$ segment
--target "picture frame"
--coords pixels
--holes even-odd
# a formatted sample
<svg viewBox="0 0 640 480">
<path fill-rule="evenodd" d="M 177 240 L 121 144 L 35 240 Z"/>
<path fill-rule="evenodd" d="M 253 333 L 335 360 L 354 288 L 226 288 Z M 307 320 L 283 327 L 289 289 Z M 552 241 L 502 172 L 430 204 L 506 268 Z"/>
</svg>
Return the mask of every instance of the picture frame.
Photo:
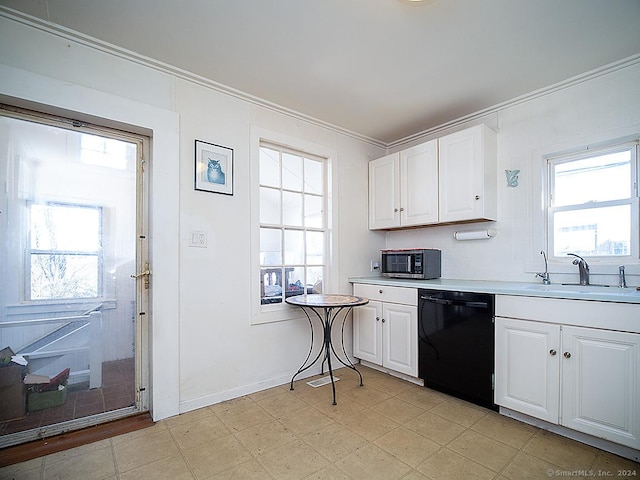
<svg viewBox="0 0 640 480">
<path fill-rule="evenodd" d="M 233 195 L 233 184 L 234 152 L 232 148 L 222 146 L 199 140 L 195 140 L 195 182 L 194 186 L 195 190 L 229 195 Z"/>
</svg>

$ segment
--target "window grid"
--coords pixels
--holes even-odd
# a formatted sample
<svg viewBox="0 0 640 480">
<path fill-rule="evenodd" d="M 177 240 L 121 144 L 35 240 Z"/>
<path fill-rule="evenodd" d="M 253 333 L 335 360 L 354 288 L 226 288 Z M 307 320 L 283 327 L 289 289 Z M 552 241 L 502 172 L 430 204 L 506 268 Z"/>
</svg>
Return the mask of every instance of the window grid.
<svg viewBox="0 0 640 480">
<path fill-rule="evenodd" d="M 573 253 L 586 257 L 595 257 L 605 262 L 609 259 L 616 262 L 622 259 L 638 259 L 639 242 L 638 211 L 638 141 L 621 143 L 597 149 L 589 149 L 546 159 L 548 184 L 547 207 L 547 228 L 550 257 L 558 259 L 565 258 L 567 253 Z"/>
<path fill-rule="evenodd" d="M 319 291 L 326 273 L 326 230 L 325 159 L 270 144 L 260 143 L 260 193 L 260 288 L 262 305 L 282 303 L 286 297 Z"/>
</svg>

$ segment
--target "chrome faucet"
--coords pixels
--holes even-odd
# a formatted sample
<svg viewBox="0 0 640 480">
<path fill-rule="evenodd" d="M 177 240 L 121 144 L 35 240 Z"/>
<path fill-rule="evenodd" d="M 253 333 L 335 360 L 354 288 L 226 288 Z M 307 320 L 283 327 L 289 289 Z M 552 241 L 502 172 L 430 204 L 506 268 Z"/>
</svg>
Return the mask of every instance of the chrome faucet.
<svg viewBox="0 0 640 480">
<path fill-rule="evenodd" d="M 622 264 L 619 267 L 619 282 L 618 287 L 623 288 L 627 288 L 626 280 L 625 275 L 625 268 Z"/>
<path fill-rule="evenodd" d="M 586 261 L 581 257 L 577 255 L 572 253 L 566 254 L 568 255 L 576 257 L 572 262 L 572 264 L 577 265 L 579 269 L 579 275 L 580 279 L 579 284 L 582 285 L 589 285 L 589 267 Z"/>
<path fill-rule="evenodd" d="M 544 258 L 545 268 L 545 272 L 543 273 L 538 273 L 537 272 L 536 277 L 541 277 L 544 285 L 548 285 L 551 283 L 550 280 L 548 270 L 548 265 L 547 258 L 546 254 L 544 250 L 541 250 L 540 253 Z"/>
</svg>

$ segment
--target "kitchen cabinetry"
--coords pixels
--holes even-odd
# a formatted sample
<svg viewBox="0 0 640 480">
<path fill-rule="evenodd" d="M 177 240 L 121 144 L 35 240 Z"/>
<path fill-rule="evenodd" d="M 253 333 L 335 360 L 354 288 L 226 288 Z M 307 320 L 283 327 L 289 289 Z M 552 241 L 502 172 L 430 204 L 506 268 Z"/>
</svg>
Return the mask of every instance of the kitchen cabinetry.
<svg viewBox="0 0 640 480">
<path fill-rule="evenodd" d="M 417 378 L 417 289 L 412 288 L 380 286 L 363 284 L 355 284 L 354 289 L 354 295 L 369 298 L 369 304 L 353 310 L 353 353 L 355 357 L 379 366 Z"/>
<path fill-rule="evenodd" d="M 446 223 L 497 220 L 497 137 L 494 131 L 482 124 L 401 151 L 369 162 L 369 229 L 389 229 Z"/>
<path fill-rule="evenodd" d="M 602 304 L 573 300 L 559 300 L 504 297 L 498 296 L 496 302 L 496 349 L 495 402 L 501 406 L 572 429 L 637 449 L 640 448 L 640 333 L 588 327 L 593 307 L 604 308 Z M 605 318 L 612 322 L 616 304 L 611 303 L 610 312 Z M 638 313 L 626 308 L 620 316 L 624 317 L 628 312 L 629 319 Z M 576 318 L 584 325 L 566 325 Z M 594 323 L 602 323 L 599 317 Z"/>
<path fill-rule="evenodd" d="M 482 124 L 439 138 L 439 221 L 443 223 L 448 222 L 460 222 L 476 220 L 497 220 L 497 136 L 494 131 Z"/>
<path fill-rule="evenodd" d="M 410 148 L 369 162 L 369 229 L 385 229 L 429 224 L 438 222 L 438 166 L 437 141 L 433 140 Z"/>
</svg>

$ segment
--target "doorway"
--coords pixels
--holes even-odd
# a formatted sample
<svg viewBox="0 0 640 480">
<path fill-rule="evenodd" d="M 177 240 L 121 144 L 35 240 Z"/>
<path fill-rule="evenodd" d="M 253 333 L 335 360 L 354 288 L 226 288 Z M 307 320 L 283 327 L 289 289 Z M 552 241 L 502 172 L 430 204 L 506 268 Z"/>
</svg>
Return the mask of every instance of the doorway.
<svg viewBox="0 0 640 480">
<path fill-rule="evenodd" d="M 149 138 L 142 135 L 54 116 L 2 106 L 0 112 L 0 206 L 0 364 L 0 448 L 50 436 L 147 411 L 149 407 L 148 374 L 148 302 L 150 286 L 147 227 Z"/>
</svg>

